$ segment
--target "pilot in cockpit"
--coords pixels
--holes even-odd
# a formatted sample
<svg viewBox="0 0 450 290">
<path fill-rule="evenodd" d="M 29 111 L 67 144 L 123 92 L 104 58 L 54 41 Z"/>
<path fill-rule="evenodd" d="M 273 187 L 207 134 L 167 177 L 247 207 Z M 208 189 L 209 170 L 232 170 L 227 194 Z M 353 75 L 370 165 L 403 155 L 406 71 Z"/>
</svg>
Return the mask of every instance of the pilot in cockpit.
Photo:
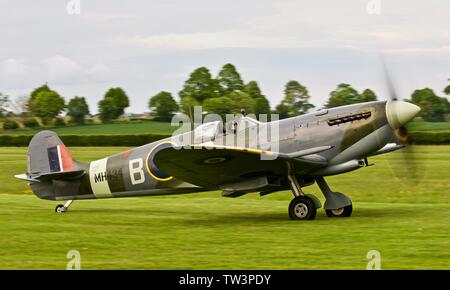
<svg viewBox="0 0 450 290">
<path fill-rule="evenodd" d="M 226 132 L 223 133 L 228 134 L 236 134 L 238 130 L 239 125 L 246 114 L 245 109 L 241 109 L 241 114 L 236 115 L 236 117 L 232 120 L 227 123 L 226 128 Z"/>
</svg>

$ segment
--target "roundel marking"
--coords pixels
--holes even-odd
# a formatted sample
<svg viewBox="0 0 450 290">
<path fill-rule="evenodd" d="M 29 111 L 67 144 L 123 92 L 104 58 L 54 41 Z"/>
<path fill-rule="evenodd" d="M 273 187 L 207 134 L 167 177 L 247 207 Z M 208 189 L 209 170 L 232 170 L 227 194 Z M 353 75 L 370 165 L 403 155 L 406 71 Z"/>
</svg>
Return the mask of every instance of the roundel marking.
<svg viewBox="0 0 450 290">
<path fill-rule="evenodd" d="M 172 177 L 174 176 L 170 176 L 163 172 L 157 168 L 153 161 L 153 159 L 157 152 L 165 148 L 171 147 L 176 144 L 170 141 L 166 141 L 158 144 L 151 148 L 146 158 L 146 168 L 151 177 L 158 181 L 168 181 L 174 178 Z"/>
<path fill-rule="evenodd" d="M 203 160 L 203 163 L 208 164 L 216 164 L 225 162 L 228 159 L 225 157 L 212 157 L 214 158 L 209 158 L 205 160 Z"/>
<path fill-rule="evenodd" d="M 223 155 L 221 156 L 215 156 L 202 159 L 199 160 L 194 163 L 199 164 L 207 164 L 205 165 L 220 164 L 229 161 L 233 159 L 233 156 L 227 155 Z"/>
</svg>

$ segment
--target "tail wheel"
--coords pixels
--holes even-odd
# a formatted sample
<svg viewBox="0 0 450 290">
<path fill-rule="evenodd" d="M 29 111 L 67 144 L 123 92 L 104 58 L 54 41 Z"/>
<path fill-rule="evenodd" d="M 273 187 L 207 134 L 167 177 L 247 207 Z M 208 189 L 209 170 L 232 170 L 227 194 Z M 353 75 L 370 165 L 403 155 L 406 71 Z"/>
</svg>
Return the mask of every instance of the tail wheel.
<svg viewBox="0 0 450 290">
<path fill-rule="evenodd" d="M 350 205 L 345 207 L 337 209 L 325 210 L 327 216 L 330 217 L 350 217 L 352 213 L 352 205 Z"/>
<path fill-rule="evenodd" d="M 289 207 L 289 215 L 292 220 L 312 220 L 315 218 L 317 211 L 316 206 L 313 200 L 310 198 L 306 196 L 299 196 L 297 197 L 296 197 L 290 202 Z"/>
<path fill-rule="evenodd" d="M 63 213 L 67 211 L 67 209 L 64 205 L 60 204 L 56 206 L 55 211 L 57 213 Z"/>
</svg>

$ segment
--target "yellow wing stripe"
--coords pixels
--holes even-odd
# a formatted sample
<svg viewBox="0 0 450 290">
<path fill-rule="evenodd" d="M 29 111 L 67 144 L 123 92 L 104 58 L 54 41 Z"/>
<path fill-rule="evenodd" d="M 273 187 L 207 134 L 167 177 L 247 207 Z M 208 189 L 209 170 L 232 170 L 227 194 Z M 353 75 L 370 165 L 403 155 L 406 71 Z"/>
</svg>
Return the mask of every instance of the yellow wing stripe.
<svg viewBox="0 0 450 290">
<path fill-rule="evenodd" d="M 259 149 L 246 148 L 238 147 L 225 146 L 217 145 L 208 146 L 203 145 L 205 146 L 193 146 L 196 148 L 216 149 L 222 149 L 235 151 L 242 152 L 246 152 L 256 154 L 262 154 L 272 156 L 274 153 L 272 151 L 268 151 Z"/>
<path fill-rule="evenodd" d="M 151 177 L 158 181 L 168 181 L 174 178 L 172 177 L 174 176 L 170 176 L 166 178 L 161 178 L 154 175 L 151 171 L 149 167 L 149 158 L 154 149 L 158 147 L 163 144 L 169 144 L 174 145 L 176 144 L 170 141 L 164 141 L 166 142 L 162 142 L 156 145 L 151 149 L 147 155 L 146 160 L 146 168 Z"/>
</svg>

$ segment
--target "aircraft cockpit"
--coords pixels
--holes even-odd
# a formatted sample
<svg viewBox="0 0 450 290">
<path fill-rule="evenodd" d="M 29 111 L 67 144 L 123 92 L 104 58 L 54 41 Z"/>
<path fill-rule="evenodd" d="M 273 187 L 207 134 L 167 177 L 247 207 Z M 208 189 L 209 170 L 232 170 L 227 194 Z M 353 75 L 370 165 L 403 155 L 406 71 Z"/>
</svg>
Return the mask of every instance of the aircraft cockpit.
<svg viewBox="0 0 450 290">
<path fill-rule="evenodd" d="M 226 130 L 225 134 L 235 134 L 239 132 L 243 131 L 251 127 L 258 126 L 261 122 L 248 116 L 240 115 L 234 119 L 226 123 Z"/>
<path fill-rule="evenodd" d="M 258 126 L 261 122 L 248 116 L 238 115 L 233 119 L 227 122 L 223 123 L 220 121 L 216 121 L 205 123 L 197 127 L 194 131 L 194 139 L 196 144 L 208 142 L 213 142 L 217 136 L 223 135 L 236 134 L 254 126 Z"/>
<path fill-rule="evenodd" d="M 194 139 L 196 144 L 208 142 L 213 141 L 217 136 L 222 134 L 222 128 L 223 126 L 221 121 L 213 121 L 215 122 L 211 122 L 205 123 L 197 127 L 194 131 Z"/>
</svg>

